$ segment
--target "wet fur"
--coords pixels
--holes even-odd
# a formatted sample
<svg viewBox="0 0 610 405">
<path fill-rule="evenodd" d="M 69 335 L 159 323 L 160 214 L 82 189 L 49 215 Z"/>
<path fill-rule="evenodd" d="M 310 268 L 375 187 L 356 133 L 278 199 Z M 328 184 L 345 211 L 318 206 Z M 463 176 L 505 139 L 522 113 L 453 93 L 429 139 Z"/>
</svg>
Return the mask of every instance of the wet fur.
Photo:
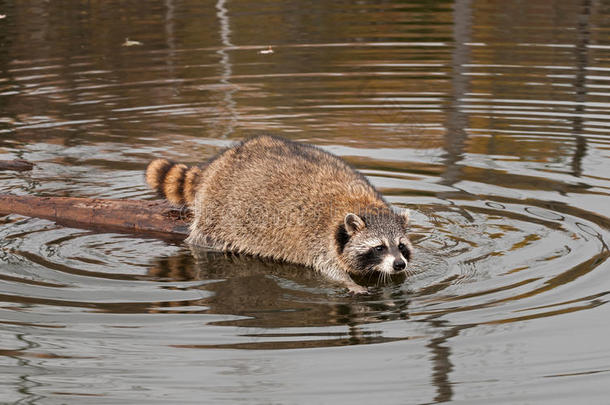
<svg viewBox="0 0 610 405">
<path fill-rule="evenodd" d="M 222 152 L 202 168 L 190 168 L 161 158 L 149 163 L 146 174 L 148 184 L 173 203 L 189 205 L 194 214 L 190 235 L 187 240 L 190 244 L 265 257 L 312 267 L 355 291 L 361 291 L 349 277 L 350 273 L 361 273 L 375 270 L 375 259 L 370 251 L 372 240 L 376 243 L 383 240 L 391 244 L 399 238 L 411 249 L 406 234 L 407 214 L 395 212 L 366 178 L 339 158 L 318 148 L 270 136 L 259 136 L 245 141 Z"/>
</svg>

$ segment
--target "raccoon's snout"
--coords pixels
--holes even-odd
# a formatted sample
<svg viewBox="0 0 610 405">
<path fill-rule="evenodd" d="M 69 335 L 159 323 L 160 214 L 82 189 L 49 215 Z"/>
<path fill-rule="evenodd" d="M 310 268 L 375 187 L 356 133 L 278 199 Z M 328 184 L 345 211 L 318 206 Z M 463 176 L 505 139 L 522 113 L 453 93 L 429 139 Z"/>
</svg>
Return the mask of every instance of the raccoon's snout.
<svg viewBox="0 0 610 405">
<path fill-rule="evenodd" d="M 403 270 L 406 268 L 406 264 L 405 261 L 400 258 L 399 258 L 395 260 L 394 259 L 393 266 L 394 271 L 398 272 Z"/>
</svg>

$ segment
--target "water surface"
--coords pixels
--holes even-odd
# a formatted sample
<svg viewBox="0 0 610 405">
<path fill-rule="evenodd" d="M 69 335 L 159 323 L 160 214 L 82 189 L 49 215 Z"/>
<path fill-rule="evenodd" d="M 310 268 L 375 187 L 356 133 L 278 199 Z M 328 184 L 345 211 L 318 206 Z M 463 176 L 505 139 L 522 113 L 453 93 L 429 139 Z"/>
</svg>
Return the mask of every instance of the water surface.
<svg viewBox="0 0 610 405">
<path fill-rule="evenodd" d="M 32 172 L 0 171 L 0 192 L 26 195 L 153 199 L 141 176 L 148 160 L 160 156 L 194 164 L 249 135 L 265 132 L 315 144 L 352 162 L 394 205 L 411 208 L 416 274 L 405 282 L 376 288 L 370 297 L 355 297 L 303 268 L 191 249 L 183 243 L 61 227 L 48 221 L 13 215 L 0 217 L 0 399 L 5 403 L 287 403 L 499 403 L 606 404 L 610 361 L 607 296 L 609 292 L 610 190 L 610 4 L 606 1 L 441 1 L 277 2 L 273 1 L 51 2 L 32 0 L 0 3 L 0 80 L 0 159 L 24 158 L 37 164 Z M 141 44 L 124 47 L 127 38 Z"/>
</svg>

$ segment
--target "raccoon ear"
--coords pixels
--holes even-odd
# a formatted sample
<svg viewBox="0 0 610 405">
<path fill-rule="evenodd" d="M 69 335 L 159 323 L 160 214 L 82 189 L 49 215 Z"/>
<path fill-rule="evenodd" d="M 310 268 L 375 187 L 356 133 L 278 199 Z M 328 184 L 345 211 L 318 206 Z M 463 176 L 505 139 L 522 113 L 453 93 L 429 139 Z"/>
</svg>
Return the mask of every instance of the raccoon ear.
<svg viewBox="0 0 610 405">
<path fill-rule="evenodd" d="M 403 218 L 405 223 L 405 225 L 409 223 L 410 219 L 410 210 L 408 209 L 402 209 L 400 214 Z"/>
<path fill-rule="evenodd" d="M 403 221 L 405 226 L 408 225 L 410 218 L 410 211 L 411 210 L 403 208 L 395 207 L 393 209 L 394 213 L 400 217 Z"/>
<path fill-rule="evenodd" d="M 350 236 L 359 231 L 365 228 L 365 224 L 363 220 L 358 215 L 351 213 L 347 213 L 344 220 L 345 229 Z"/>
</svg>

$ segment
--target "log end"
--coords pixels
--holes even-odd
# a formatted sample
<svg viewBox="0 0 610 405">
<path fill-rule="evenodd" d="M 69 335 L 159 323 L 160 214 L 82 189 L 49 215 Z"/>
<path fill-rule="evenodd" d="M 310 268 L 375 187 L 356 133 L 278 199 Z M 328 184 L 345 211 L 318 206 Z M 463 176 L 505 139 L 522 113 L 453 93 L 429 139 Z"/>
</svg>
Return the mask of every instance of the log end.
<svg viewBox="0 0 610 405">
<path fill-rule="evenodd" d="M 26 160 L 20 159 L 13 160 L 0 160 L 0 170 L 28 171 L 33 169 L 35 164 Z"/>
</svg>

